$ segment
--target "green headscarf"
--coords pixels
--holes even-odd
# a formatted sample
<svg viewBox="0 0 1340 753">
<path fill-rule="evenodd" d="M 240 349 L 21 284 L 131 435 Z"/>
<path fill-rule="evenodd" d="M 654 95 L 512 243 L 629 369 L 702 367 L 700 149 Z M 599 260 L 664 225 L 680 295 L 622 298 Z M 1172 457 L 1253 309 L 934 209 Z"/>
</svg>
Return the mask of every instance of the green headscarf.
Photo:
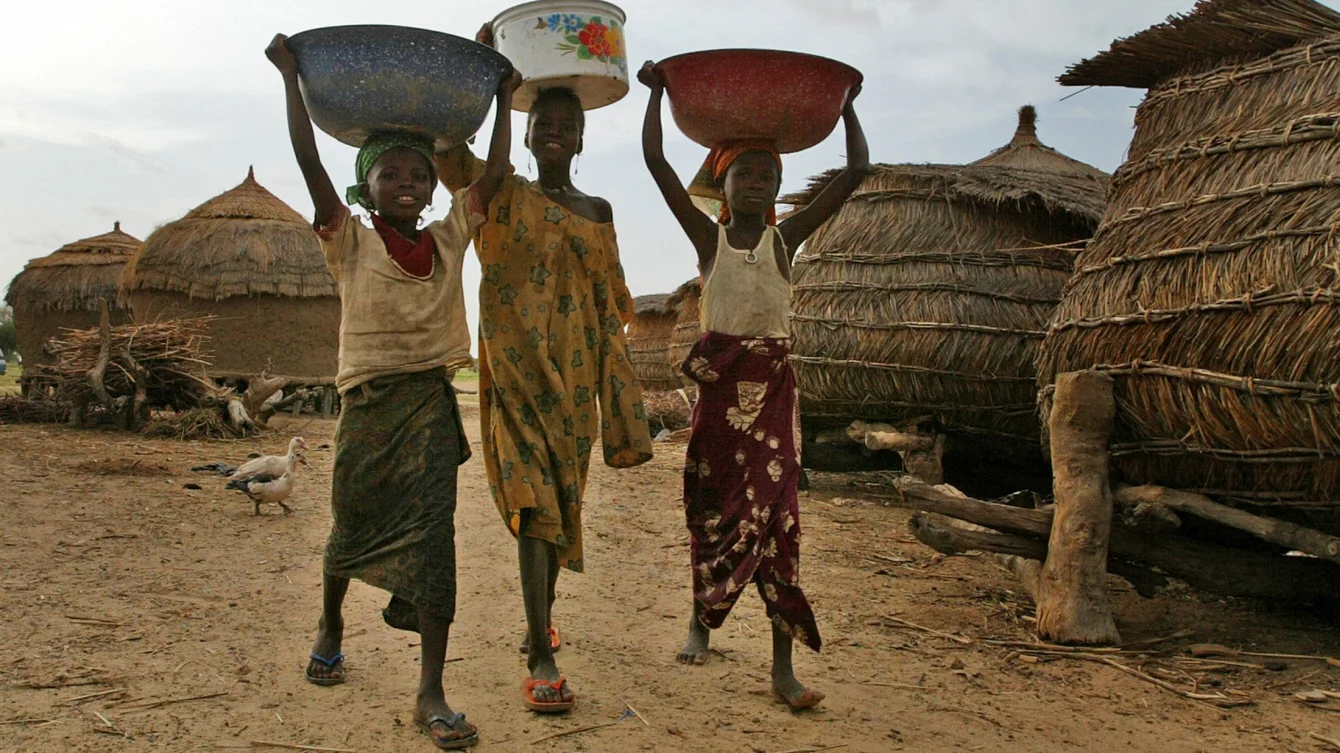
<svg viewBox="0 0 1340 753">
<path fill-rule="evenodd" d="M 422 154 L 435 172 L 433 139 L 418 134 L 403 132 L 383 132 L 370 135 L 358 152 L 355 164 L 356 184 L 346 190 L 346 203 L 359 205 L 370 211 L 374 209 L 369 198 L 364 193 L 362 189 L 375 162 L 386 152 L 395 148 L 408 148 Z"/>
</svg>

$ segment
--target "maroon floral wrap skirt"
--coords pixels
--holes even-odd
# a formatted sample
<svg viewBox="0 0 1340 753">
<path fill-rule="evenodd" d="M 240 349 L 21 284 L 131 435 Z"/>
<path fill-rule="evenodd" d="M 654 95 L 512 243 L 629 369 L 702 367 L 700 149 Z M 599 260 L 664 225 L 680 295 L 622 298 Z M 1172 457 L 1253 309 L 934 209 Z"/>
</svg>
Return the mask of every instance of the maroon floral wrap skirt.
<svg viewBox="0 0 1340 753">
<path fill-rule="evenodd" d="M 794 376 L 788 362 L 789 340 L 733 336 L 709 331 L 698 340 L 682 368 L 699 385 L 684 473 L 684 501 L 691 546 L 694 597 L 701 607 L 702 620 L 708 628 L 720 627 L 747 583 L 755 582 L 772 621 L 817 652 L 822 645 L 812 609 L 799 585 L 800 530 L 797 492 L 800 464 Z"/>
</svg>

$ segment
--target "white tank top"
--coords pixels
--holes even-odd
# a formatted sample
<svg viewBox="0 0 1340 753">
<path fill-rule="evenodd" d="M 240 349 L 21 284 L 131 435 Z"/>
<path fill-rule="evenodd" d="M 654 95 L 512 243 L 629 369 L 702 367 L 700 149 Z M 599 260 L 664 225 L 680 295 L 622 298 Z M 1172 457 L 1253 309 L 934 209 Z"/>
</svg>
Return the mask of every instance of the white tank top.
<svg viewBox="0 0 1340 753">
<path fill-rule="evenodd" d="M 779 230 L 773 225 L 766 228 L 757 246 L 749 250 L 736 249 L 729 244 L 725 226 L 719 226 L 716 258 L 703 284 L 702 299 L 702 323 L 705 330 L 729 335 L 768 338 L 788 338 L 791 286 L 779 268 L 774 251 L 774 242 L 786 252 Z"/>
</svg>

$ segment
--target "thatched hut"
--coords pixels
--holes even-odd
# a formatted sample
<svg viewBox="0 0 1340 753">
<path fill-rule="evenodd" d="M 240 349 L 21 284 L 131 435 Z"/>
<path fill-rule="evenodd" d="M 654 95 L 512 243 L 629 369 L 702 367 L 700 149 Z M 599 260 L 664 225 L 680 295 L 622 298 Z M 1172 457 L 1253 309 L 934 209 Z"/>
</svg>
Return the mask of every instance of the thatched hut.
<svg viewBox="0 0 1340 753">
<path fill-rule="evenodd" d="M 129 310 L 118 305 L 117 292 L 125 263 L 143 246 L 141 241 L 121 231 L 118 221 L 111 232 L 73 242 L 44 257 L 30 261 L 10 284 L 5 300 L 13 309 L 19 347 L 30 373 L 35 372 L 37 367 L 51 364 L 51 359 L 44 351 L 44 345 L 64 329 L 86 329 L 98 326 L 102 301 L 108 302 L 113 325 L 129 320 Z"/>
<path fill-rule="evenodd" d="M 899 425 L 930 420 L 936 429 L 992 455 L 1032 454 L 1040 461 L 1034 364 L 1051 312 L 1069 275 L 1076 249 L 1092 232 L 1102 214 L 1107 174 L 1044 146 L 1036 136 L 1034 108 L 1023 107 L 1013 140 L 978 162 L 967 165 L 878 164 L 838 214 L 815 233 L 798 255 L 793 275 L 793 355 L 806 434 L 828 427 L 843 427 L 858 419 Z M 836 171 L 817 177 L 805 191 L 780 200 L 801 207 L 825 187 Z"/>
<path fill-rule="evenodd" d="M 631 362 L 639 384 L 644 391 L 668 391 L 678 389 L 680 385 L 677 369 L 671 366 L 668 349 L 675 324 L 675 311 L 665 304 L 670 294 L 651 294 L 635 297 L 634 302 L 634 317 L 627 334 Z"/>
<path fill-rule="evenodd" d="M 685 360 L 702 333 L 700 305 L 701 293 L 701 279 L 695 277 L 681 285 L 667 298 L 666 306 L 675 312 L 675 322 L 671 335 L 668 350 L 670 364 L 680 382 L 680 386 L 687 388 L 696 387 L 695 383 L 682 372 L 681 366 Z"/>
<path fill-rule="evenodd" d="M 1074 66 L 1060 80 L 1064 85 L 1146 87 L 1127 160 L 1114 176 L 1107 214 L 1076 266 L 1048 333 L 1038 371 L 1045 398 L 1059 373 L 1094 368 L 1114 376 L 1117 406 L 1112 452 L 1115 467 L 1127 480 L 1201 492 L 1233 504 L 1265 506 L 1286 517 L 1299 508 L 1332 508 L 1340 499 L 1340 307 L 1336 289 L 1340 208 L 1340 117 L 1336 105 L 1340 82 L 1340 14 L 1309 0 L 1210 0 L 1185 15 L 1113 44 L 1110 50 Z"/>
<path fill-rule="evenodd" d="M 200 205 L 180 219 L 156 229 L 126 267 L 121 291 L 123 300 L 129 300 L 138 320 L 145 321 L 214 315 L 206 356 L 212 360 L 211 376 L 249 378 L 264 371 L 305 384 L 332 384 L 337 370 L 340 306 L 337 287 L 311 226 L 304 218 L 260 185 L 251 171 L 240 185 Z"/>
</svg>

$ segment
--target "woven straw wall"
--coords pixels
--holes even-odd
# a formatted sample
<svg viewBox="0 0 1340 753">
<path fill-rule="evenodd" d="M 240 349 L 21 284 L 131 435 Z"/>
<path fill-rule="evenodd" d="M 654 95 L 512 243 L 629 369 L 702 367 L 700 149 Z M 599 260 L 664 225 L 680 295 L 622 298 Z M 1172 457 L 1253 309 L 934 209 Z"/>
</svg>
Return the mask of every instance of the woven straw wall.
<svg viewBox="0 0 1340 753">
<path fill-rule="evenodd" d="M 1109 209 L 1093 241 L 1080 257 L 1048 333 L 1039 370 L 1045 407 L 1056 374 L 1095 366 L 1117 378 L 1118 420 L 1112 455 L 1125 478 L 1214 494 L 1233 502 L 1304 507 L 1328 506 L 1340 500 L 1340 297 L 1337 287 L 1340 210 L 1340 36 L 1254 60 L 1164 81 L 1151 89 L 1136 113 L 1136 132 L 1127 161 L 1114 177 Z"/>
</svg>

